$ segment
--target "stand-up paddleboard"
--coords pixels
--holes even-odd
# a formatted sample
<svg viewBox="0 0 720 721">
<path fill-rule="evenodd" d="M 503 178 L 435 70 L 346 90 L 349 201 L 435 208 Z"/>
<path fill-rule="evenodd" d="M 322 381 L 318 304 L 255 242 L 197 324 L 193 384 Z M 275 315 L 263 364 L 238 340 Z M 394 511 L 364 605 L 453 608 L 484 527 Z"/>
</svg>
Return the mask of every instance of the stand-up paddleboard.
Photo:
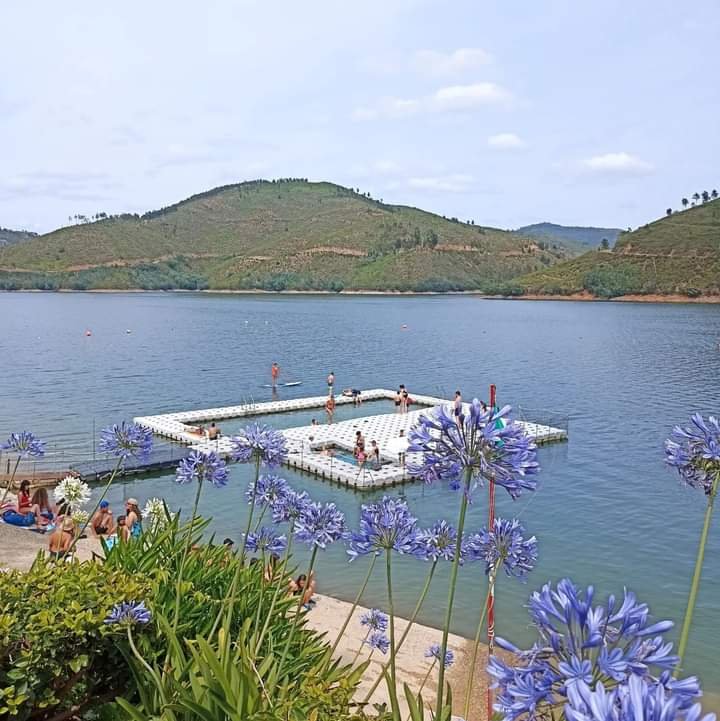
<svg viewBox="0 0 720 721">
<path fill-rule="evenodd" d="M 290 382 L 286 382 L 282 384 L 283 386 L 288 387 L 292 387 L 302 385 L 303 381 L 294 381 Z"/>
<path fill-rule="evenodd" d="M 259 387 L 266 388 L 270 388 L 283 386 L 284 387 L 293 387 L 302 385 L 303 381 L 295 381 L 289 382 L 280 383 L 275 386 L 268 384 L 263 384 Z"/>
</svg>

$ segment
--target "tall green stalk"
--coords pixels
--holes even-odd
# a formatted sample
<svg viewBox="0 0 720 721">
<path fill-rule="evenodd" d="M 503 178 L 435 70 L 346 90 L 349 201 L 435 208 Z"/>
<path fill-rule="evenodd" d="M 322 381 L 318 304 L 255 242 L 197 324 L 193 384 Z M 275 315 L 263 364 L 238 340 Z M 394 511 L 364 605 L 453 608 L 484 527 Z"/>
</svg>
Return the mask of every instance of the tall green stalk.
<svg viewBox="0 0 720 721">
<path fill-rule="evenodd" d="M 330 655 L 334 653 L 350 621 L 352 616 L 356 609 L 365 591 L 373 571 L 377 557 L 374 553 L 363 583 L 356 596 L 353 604 L 344 622 L 330 651 Z"/>
<path fill-rule="evenodd" d="M 88 518 L 83 525 L 75 535 L 66 555 L 69 556 L 73 553 L 78 541 L 86 530 L 105 497 L 118 472 L 123 461 L 123 457 L 120 457 L 104 488 L 93 509 L 88 516 Z"/>
<path fill-rule="evenodd" d="M 2 498 L 0 500 L 0 507 L 4 503 L 6 499 L 10 489 L 14 481 L 17 470 L 21 459 L 21 455 L 18 455 L 16 461 L 13 471 L 10 478 L 7 482 L 5 488 Z"/>
<path fill-rule="evenodd" d="M 242 566 L 245 561 L 245 556 L 247 537 L 251 531 L 257 491 L 257 485 L 259 480 L 261 460 L 260 456 L 256 454 L 255 465 L 255 474 L 249 514 L 246 529 L 243 538 L 240 554 L 240 562 Z"/>
<path fill-rule="evenodd" d="M 494 581 L 495 570 L 491 570 L 491 577 L 488 585 L 488 589 L 482 606 L 482 610 L 475 635 L 472 659 L 468 676 L 463 717 L 468 720 L 469 716 L 471 695 L 474 682 L 474 677 L 477 659 L 480 643 L 480 639 L 488 607 L 490 595 L 490 590 Z"/>
<path fill-rule="evenodd" d="M 395 623 L 394 606 L 392 590 L 391 556 L 392 552 L 389 548 L 386 551 L 386 572 L 390 625 L 390 679 L 392 688 L 389 690 L 394 698 L 397 692 L 396 669 L 395 627 Z"/>
<path fill-rule="evenodd" d="M 681 670 L 688 642 L 691 625 L 703 568 L 705 550 L 713 513 L 714 501 L 720 480 L 720 471 L 716 471 L 711 490 L 708 497 L 703 526 L 700 538 L 694 571 L 678 648 L 678 662 L 673 672 L 676 679 Z"/>
<path fill-rule="evenodd" d="M 465 478 L 457 528 L 457 541 L 452 566 L 446 613 L 441 646 L 440 659 L 444 661 L 447 650 L 447 643 L 452 616 L 453 606 L 462 546 L 461 540 L 463 536 L 470 484 L 472 477 L 472 471 L 469 467 L 465 472 Z M 439 721 L 442 717 L 444 689 L 445 664 L 441 662 L 439 668 L 437 699 L 435 718 Z"/>
<path fill-rule="evenodd" d="M 410 632 L 419 614 L 430 587 L 431 583 L 438 561 L 434 560 L 426 578 L 425 584 L 416 604 L 413 612 L 397 644 L 396 651 L 398 653 Z M 361 702 L 363 706 L 369 703 L 371 697 L 384 677 L 390 663 L 389 659 L 383 666 L 380 673 L 365 697 Z"/>
<path fill-rule="evenodd" d="M 202 489 L 203 479 L 201 475 L 198 479 L 198 485 L 193 506 L 190 527 L 188 531 L 187 540 L 185 545 L 176 583 L 176 593 L 175 606 L 173 618 L 173 632 L 177 632 L 177 625 L 179 620 L 179 616 L 181 597 L 181 588 L 186 562 L 191 546 L 196 516 Z"/>
</svg>

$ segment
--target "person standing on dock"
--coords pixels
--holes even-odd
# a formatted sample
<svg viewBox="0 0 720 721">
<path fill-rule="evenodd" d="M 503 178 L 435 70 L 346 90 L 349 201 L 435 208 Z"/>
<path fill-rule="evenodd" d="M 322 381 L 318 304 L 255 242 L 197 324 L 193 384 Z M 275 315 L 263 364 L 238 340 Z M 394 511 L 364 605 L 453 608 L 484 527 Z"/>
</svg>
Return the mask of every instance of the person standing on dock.
<svg viewBox="0 0 720 721">
<path fill-rule="evenodd" d="M 278 362 L 273 362 L 271 368 L 271 384 L 272 388 L 276 388 L 277 386 L 280 373 L 280 368 Z"/>
<path fill-rule="evenodd" d="M 331 391 L 325 404 L 325 409 L 328 421 L 327 420 L 328 424 L 332 424 L 336 403 L 333 395 Z"/>
</svg>

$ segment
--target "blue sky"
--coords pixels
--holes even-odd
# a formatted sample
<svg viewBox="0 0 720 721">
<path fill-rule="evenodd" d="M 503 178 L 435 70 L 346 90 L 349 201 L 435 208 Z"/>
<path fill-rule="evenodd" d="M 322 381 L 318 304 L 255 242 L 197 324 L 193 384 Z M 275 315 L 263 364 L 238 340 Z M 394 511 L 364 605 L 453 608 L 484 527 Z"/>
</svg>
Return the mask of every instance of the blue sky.
<svg viewBox="0 0 720 721">
<path fill-rule="evenodd" d="M 687 5 L 664 1 L 435 2 L 428 0 L 364 0 L 360 3 L 220 0 L 103 3 L 29 0 L 0 6 L 0 160 L 0 226 L 48 230 L 66 223 L 68 214 L 145 212 L 215 186 L 260 177 L 306 177 L 360 188 L 388 202 L 403 203 L 501 228 L 546 220 L 568 224 L 634 227 L 678 207 L 681 196 L 720 186 L 720 42 L 720 3 L 703 0 Z"/>
</svg>

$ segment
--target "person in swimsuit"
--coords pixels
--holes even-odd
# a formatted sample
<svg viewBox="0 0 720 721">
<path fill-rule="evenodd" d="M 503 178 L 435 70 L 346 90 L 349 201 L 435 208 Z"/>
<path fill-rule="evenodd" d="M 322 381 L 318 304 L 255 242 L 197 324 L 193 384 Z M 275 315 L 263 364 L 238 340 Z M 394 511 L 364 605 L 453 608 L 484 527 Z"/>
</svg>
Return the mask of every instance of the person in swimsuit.
<svg viewBox="0 0 720 721">
<path fill-rule="evenodd" d="M 458 389 L 455 393 L 453 414 L 454 414 L 457 425 L 461 425 L 462 413 L 462 398 L 461 393 Z"/>
<path fill-rule="evenodd" d="M 221 436 L 221 431 L 219 427 L 212 421 L 208 430 L 208 440 L 216 440 Z"/>
<path fill-rule="evenodd" d="M 356 433 L 356 438 L 354 448 L 354 454 L 356 459 L 362 451 L 364 454 L 365 447 L 365 439 L 362 435 L 362 433 L 359 429 Z"/>
<path fill-rule="evenodd" d="M 35 517 L 36 524 L 41 527 L 45 527 L 55 519 L 57 515 L 57 508 L 50 502 L 46 488 L 38 488 L 34 493 L 31 500 L 32 505 L 31 510 Z"/>
<path fill-rule="evenodd" d="M 99 508 L 91 520 L 91 526 L 97 537 L 98 536 L 105 536 L 112 535 L 115 529 L 115 525 L 113 519 L 112 511 L 109 507 L 108 501 L 104 500 L 100 503 Z"/>
<path fill-rule="evenodd" d="M 142 518 L 137 499 L 131 498 L 126 501 L 126 526 L 130 538 L 138 538 L 142 532 L 141 522 Z"/>
<path fill-rule="evenodd" d="M 30 492 L 30 482 L 27 480 L 23 480 L 20 485 L 20 486 L 17 498 L 17 510 L 19 514 L 26 514 L 30 512 L 32 508 L 32 500 Z"/>
<path fill-rule="evenodd" d="M 75 524 L 71 517 L 65 517 L 62 522 L 62 525 L 55 530 L 51 535 L 49 541 L 49 554 L 51 558 L 56 561 L 61 560 L 65 558 L 73 542 L 75 534 Z"/>
<path fill-rule="evenodd" d="M 273 362 L 271 368 L 271 384 L 272 388 L 276 388 L 277 386 L 280 373 L 280 368 L 277 362 Z"/>
<path fill-rule="evenodd" d="M 396 407 L 396 412 L 400 413 L 401 412 L 402 402 L 402 394 L 401 389 L 399 389 L 396 394 L 394 401 L 395 409 Z"/>
<path fill-rule="evenodd" d="M 376 470 L 380 468 L 381 464 L 380 459 L 379 449 L 375 440 L 371 440 L 371 445 L 368 456 L 370 462 L 372 467 Z"/>
<path fill-rule="evenodd" d="M 120 541 L 125 542 L 129 540 L 130 536 L 129 530 L 126 523 L 126 515 L 120 515 L 117 519 L 117 524 L 115 537 Z"/>
<path fill-rule="evenodd" d="M 407 390 L 404 384 L 400 384 L 400 412 L 403 413 L 407 413 L 408 409 L 408 403 L 409 395 Z"/>
<path fill-rule="evenodd" d="M 332 395 L 335 382 L 335 375 L 333 371 L 332 371 L 328 374 L 327 378 L 327 382 L 329 394 Z"/>
<path fill-rule="evenodd" d="M 336 405 L 335 399 L 333 394 L 331 393 L 326 401 L 325 405 L 325 409 L 327 417 L 328 424 L 332 424 L 333 421 L 333 417 Z"/>
</svg>

